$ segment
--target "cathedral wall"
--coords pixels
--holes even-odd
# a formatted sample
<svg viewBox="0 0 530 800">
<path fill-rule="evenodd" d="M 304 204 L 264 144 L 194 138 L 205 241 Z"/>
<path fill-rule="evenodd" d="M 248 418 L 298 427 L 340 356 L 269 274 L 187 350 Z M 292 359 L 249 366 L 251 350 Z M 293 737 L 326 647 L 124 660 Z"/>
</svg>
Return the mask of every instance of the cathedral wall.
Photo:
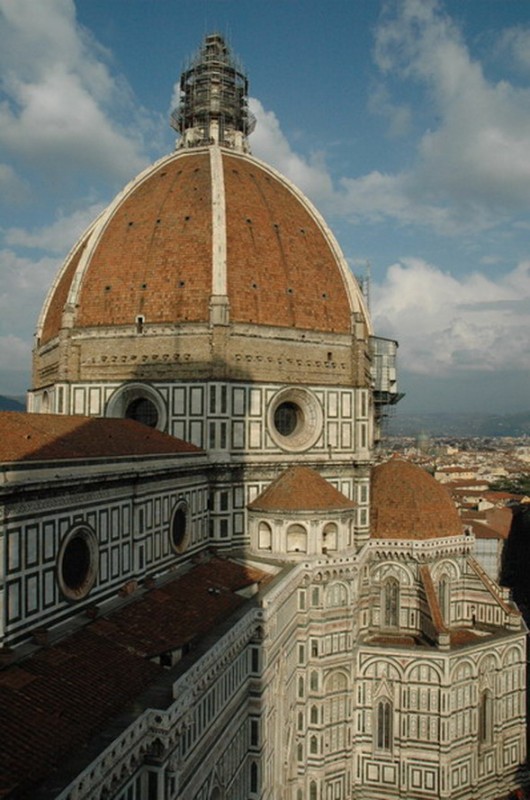
<svg viewBox="0 0 530 800">
<path fill-rule="evenodd" d="M 304 387 L 279 384 L 253 384 L 216 381 L 208 383 L 193 382 L 144 384 L 139 381 L 125 384 L 111 383 L 61 384 L 34 394 L 31 402 L 33 411 L 92 415 L 123 416 L 130 396 L 146 396 L 156 407 L 160 422 L 169 433 L 207 450 L 210 458 L 211 538 L 220 546 L 248 543 L 246 506 L 284 469 L 296 462 L 317 465 L 322 476 L 348 497 L 358 503 L 355 526 L 361 540 L 369 534 L 369 463 L 373 432 L 373 416 L 368 390 L 325 386 Z M 294 437 L 281 436 L 275 425 L 275 410 L 285 403 L 295 405 L 300 411 L 301 424 Z"/>
<path fill-rule="evenodd" d="M 352 753 L 355 746 L 355 735 L 352 727 L 353 715 L 354 659 L 357 631 L 357 609 L 359 557 L 351 556 L 332 560 L 315 561 L 299 565 L 282 588 L 270 594 L 270 611 L 266 616 L 266 656 L 268 665 L 264 675 L 264 706 L 266 715 L 264 799 L 304 800 L 331 797 L 341 800 L 352 797 Z"/>
<path fill-rule="evenodd" d="M 14 484 L 3 491 L 4 587 L 3 635 L 5 644 L 12 644 L 28 638 L 37 630 L 54 626 L 85 609 L 117 597 L 119 592 L 132 592 L 145 577 L 166 570 L 204 547 L 208 540 L 208 492 L 204 475 L 196 472 L 188 461 L 183 475 L 174 466 L 154 467 L 151 477 L 144 459 L 144 476 L 140 477 L 124 465 L 123 472 L 100 473 L 89 467 L 69 467 L 65 475 L 57 464 L 47 470 L 39 467 L 39 478 L 32 487 Z M 182 508 L 179 520 L 187 529 L 176 532 L 175 511 Z"/>
<path fill-rule="evenodd" d="M 491 800 L 509 791 L 525 758 L 525 635 L 521 633 L 496 641 L 494 649 L 490 642 L 451 654 L 415 652 L 412 656 L 388 646 L 384 649 L 359 646 L 356 669 L 355 746 L 354 750 L 355 778 L 359 788 L 354 797 L 364 800 L 380 800 L 382 790 L 387 798 L 467 798 L 474 796 L 472 787 L 480 785 L 481 800 Z"/>
<path fill-rule="evenodd" d="M 311 447 L 313 458 L 321 458 L 337 460 L 368 460 L 372 432 L 370 403 L 367 390 L 320 386 L 298 388 L 289 384 L 272 384 L 264 385 L 224 382 L 198 383 L 194 381 L 187 383 L 158 382 L 148 385 L 159 394 L 167 422 L 165 428 L 169 433 L 205 449 L 229 452 L 235 457 L 251 461 L 253 456 L 287 454 L 292 458 Z M 61 384 L 33 394 L 30 411 L 96 416 L 109 415 L 107 406 L 114 393 L 120 390 L 126 391 L 128 383 L 96 383 Z M 308 433 L 311 445 L 302 440 L 294 446 L 280 439 L 268 412 L 282 392 L 286 393 L 290 390 L 293 394 L 293 403 L 307 398 L 307 416 L 313 427 Z"/>
</svg>

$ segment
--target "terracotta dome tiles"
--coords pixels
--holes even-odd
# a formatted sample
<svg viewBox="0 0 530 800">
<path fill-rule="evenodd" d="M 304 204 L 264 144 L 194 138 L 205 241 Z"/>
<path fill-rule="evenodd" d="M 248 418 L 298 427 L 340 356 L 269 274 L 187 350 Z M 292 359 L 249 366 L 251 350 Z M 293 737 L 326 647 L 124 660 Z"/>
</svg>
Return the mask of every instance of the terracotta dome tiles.
<svg viewBox="0 0 530 800">
<path fill-rule="evenodd" d="M 454 503 L 445 488 L 423 469 L 409 462 L 396 458 L 374 468 L 372 472 L 372 499 L 371 521 L 373 538 L 394 539 L 426 539 L 462 535 L 463 527 Z"/>
<path fill-rule="evenodd" d="M 227 211 L 228 282 L 232 318 L 241 321 L 255 321 L 260 324 L 348 332 L 350 325 L 350 312 L 348 299 L 334 255 L 327 240 L 306 207 L 291 190 L 257 164 L 232 156 L 224 155 L 224 165 Z"/>
<path fill-rule="evenodd" d="M 62 324 L 62 316 L 72 281 L 88 241 L 88 237 L 80 242 L 70 259 L 65 265 L 50 293 L 50 301 L 45 316 L 40 338 L 40 344 L 46 343 L 58 335 Z"/>
<path fill-rule="evenodd" d="M 207 321 L 211 288 L 211 181 L 208 154 L 180 158 L 163 164 L 119 205 L 109 221 L 93 253 L 81 287 L 77 323 L 80 327 L 133 324 L 137 315 L 143 315 L 147 322 Z"/>
<path fill-rule="evenodd" d="M 247 507 L 251 510 L 258 511 L 344 511 L 355 509 L 356 504 L 339 491 L 312 469 L 304 466 L 296 466 L 288 469 L 277 478 Z"/>
<path fill-rule="evenodd" d="M 148 323 L 208 322 L 212 282 L 212 174 L 209 150 L 196 153 L 181 152 L 164 160 L 130 186 L 86 237 L 86 245 L 73 253 L 62 272 L 43 315 L 41 327 L 41 344 L 51 340 L 61 329 L 64 308 L 77 271 L 79 283 L 75 304 L 74 328 L 86 328 L 134 325 L 139 315 Z M 330 240 L 306 203 L 289 185 L 249 156 L 237 156 L 221 151 L 225 193 L 227 260 L 227 282 L 231 322 L 348 333 L 351 327 L 350 301 L 341 268 Z"/>
</svg>

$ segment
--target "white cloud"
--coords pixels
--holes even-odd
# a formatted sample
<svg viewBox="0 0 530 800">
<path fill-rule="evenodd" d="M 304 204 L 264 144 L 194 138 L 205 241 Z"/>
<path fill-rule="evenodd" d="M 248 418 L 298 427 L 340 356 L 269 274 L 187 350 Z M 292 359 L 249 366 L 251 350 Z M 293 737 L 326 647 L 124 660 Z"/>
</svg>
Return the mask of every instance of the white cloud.
<svg viewBox="0 0 530 800">
<path fill-rule="evenodd" d="M 412 114 L 409 106 L 402 103 L 395 103 L 391 100 L 389 90 L 383 85 L 379 85 L 372 92 L 369 98 L 369 109 L 372 113 L 377 114 L 387 119 L 388 123 L 388 135 L 392 138 L 403 136 L 410 132 Z"/>
<path fill-rule="evenodd" d="M 530 299 L 530 262 L 521 263 L 509 273 L 494 280 L 478 273 L 457 278 L 419 259 L 409 258 L 389 267 L 384 283 L 372 287 L 374 325 L 379 334 L 397 338 L 400 344 L 400 364 L 408 370 L 427 375 L 439 375 L 464 370 L 530 369 L 530 317 L 528 310 Z"/>
<path fill-rule="evenodd" d="M 256 128 L 250 139 L 253 154 L 276 168 L 316 202 L 324 203 L 332 198 L 333 194 L 332 180 L 323 161 L 322 154 L 315 153 L 310 159 L 304 158 L 293 150 L 281 129 L 279 122 L 273 111 L 267 111 L 257 98 L 249 98 L 249 107 L 257 121 Z"/>
<path fill-rule="evenodd" d="M 143 136 L 149 131 L 149 122 L 144 112 L 135 109 L 127 86 L 112 75 L 105 61 L 105 53 L 76 22 L 73 0 L 16 0 L 0 0 L 0 68 L 2 76 L 1 87 L 4 99 L 0 103 L 0 145 L 6 151 L 43 170 L 53 171 L 58 181 L 63 169 L 65 174 L 73 169 L 89 168 L 105 175 L 123 179 L 139 171 L 145 164 Z"/>
<path fill-rule="evenodd" d="M 499 49 L 509 53 L 518 67 L 526 71 L 530 70 L 530 28 L 521 26 L 516 26 L 505 30 L 501 33 L 499 41 Z"/>
<path fill-rule="evenodd" d="M 59 210 L 56 220 L 50 225 L 29 231 L 21 228 L 11 228 L 6 230 L 4 235 L 5 243 L 12 247 L 17 247 L 37 249 L 64 256 L 84 231 L 104 209 L 105 205 L 101 203 L 93 203 L 85 208 L 75 211 L 68 215 Z"/>
<path fill-rule="evenodd" d="M 8 249 L 1 249 L 0 254 L 0 336 L 6 336 L 13 335 L 30 341 L 43 300 L 50 285 L 59 267 L 58 259 L 49 257 L 35 259 L 25 258 Z"/>
<path fill-rule="evenodd" d="M 7 205 L 18 204 L 28 198 L 29 194 L 29 189 L 21 178 L 16 173 L 12 166 L 8 164 L 0 164 L 0 202 Z"/>
<path fill-rule="evenodd" d="M 0 335 L 0 370 L 7 370 L 26 373 L 28 366 L 31 362 L 31 343 L 26 339 L 10 334 L 6 335 Z M 24 365 L 23 370 L 20 365 Z"/>
<path fill-rule="evenodd" d="M 418 142 L 415 159 L 407 171 L 384 175 L 374 172 L 358 178 L 343 180 L 343 212 L 350 208 L 354 215 L 376 221 L 388 216 L 406 224 L 421 224 L 432 227 L 443 233 L 456 233 L 493 227 L 514 212 L 526 211 L 530 197 L 530 90 L 516 87 L 505 80 L 494 84 L 487 81 L 480 64 L 471 57 L 459 30 L 436 0 L 404 0 L 395 5 L 397 11 L 394 17 L 387 13 L 377 30 L 375 56 L 378 67 L 394 81 L 399 79 L 411 82 L 426 92 L 426 105 L 432 106 L 434 127 L 424 131 Z M 378 88 L 390 115 L 393 106 L 392 99 Z M 371 102 L 377 107 L 377 95 Z"/>
<path fill-rule="evenodd" d="M 286 174 L 328 212 L 337 213 L 356 223 L 367 221 L 374 223 L 390 220 L 409 226 L 423 226 L 444 234 L 473 233 L 498 226 L 518 213 L 526 213 L 530 199 L 530 89 L 520 88 L 505 81 L 491 83 L 486 79 L 481 64 L 472 58 L 459 29 L 436 0 L 403 0 L 394 4 L 395 14 L 385 13 L 376 32 L 375 60 L 383 76 L 388 76 L 389 86 L 378 84 L 369 101 L 370 111 L 388 118 L 390 136 L 405 135 L 420 118 L 413 119 L 412 106 L 393 98 L 390 85 L 398 81 L 401 89 L 410 85 L 424 92 L 423 107 L 431 110 L 431 128 L 420 132 L 410 166 L 405 170 L 394 172 L 372 171 L 357 177 L 343 175 L 334 185 L 323 157 L 304 158 L 291 148 L 273 111 L 266 111 L 258 100 L 251 100 L 251 109 L 259 121 L 250 143 L 254 152 Z"/>
</svg>

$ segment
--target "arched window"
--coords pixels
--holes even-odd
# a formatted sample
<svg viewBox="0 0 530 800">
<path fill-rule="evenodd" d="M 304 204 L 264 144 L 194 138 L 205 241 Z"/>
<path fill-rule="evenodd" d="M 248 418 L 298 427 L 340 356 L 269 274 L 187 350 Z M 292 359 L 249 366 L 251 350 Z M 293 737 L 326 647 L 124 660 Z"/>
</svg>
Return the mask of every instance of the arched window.
<svg viewBox="0 0 530 800">
<path fill-rule="evenodd" d="M 304 729 L 304 717 L 303 712 L 299 712 L 298 715 L 298 730 L 301 731 Z"/>
<path fill-rule="evenodd" d="M 323 539 L 322 544 L 324 548 L 328 551 L 335 551 L 337 548 L 337 525 L 334 523 L 328 523 L 324 526 L 323 533 Z"/>
<path fill-rule="evenodd" d="M 299 677 L 298 682 L 298 697 L 303 699 L 304 695 L 304 679 L 303 677 Z"/>
<path fill-rule="evenodd" d="M 347 605 L 348 601 L 348 594 L 346 586 L 338 582 L 334 582 L 329 585 L 326 591 L 325 598 L 325 605 L 328 607 L 339 607 Z"/>
<path fill-rule="evenodd" d="M 307 533 L 304 527 L 298 524 L 291 524 L 287 530 L 287 552 L 307 552 Z"/>
<path fill-rule="evenodd" d="M 450 577 L 444 574 L 440 579 L 438 586 L 438 596 L 440 609 L 443 619 L 446 624 L 450 624 Z"/>
<path fill-rule="evenodd" d="M 491 743 L 493 738 L 493 702 L 491 693 L 488 689 L 481 693 L 479 708 L 478 733 L 479 743 L 486 744 Z"/>
<path fill-rule="evenodd" d="M 258 548 L 264 550 L 272 550 L 272 534 L 271 527 L 265 522 L 260 522 L 258 530 Z"/>
<path fill-rule="evenodd" d="M 382 598 L 382 607 L 383 625 L 386 627 L 399 627 L 399 581 L 395 578 L 391 577 L 386 579 L 383 585 Z"/>
<path fill-rule="evenodd" d="M 310 753 L 313 754 L 318 754 L 318 741 L 316 736 L 312 736 L 310 739 Z"/>
<path fill-rule="evenodd" d="M 309 800 L 317 800 L 317 785 L 315 781 L 312 781 L 310 785 Z"/>
<path fill-rule="evenodd" d="M 376 746 L 378 750 L 389 751 L 392 746 L 392 704 L 388 699 L 384 698 L 378 702 L 376 709 Z"/>
<path fill-rule="evenodd" d="M 316 706 L 312 706 L 311 709 L 311 714 L 310 716 L 312 725 L 313 724 L 318 724 L 318 709 Z"/>
<path fill-rule="evenodd" d="M 310 688 L 313 692 L 318 690 L 318 674 L 316 671 L 312 671 L 310 675 Z"/>
<path fill-rule="evenodd" d="M 303 756 L 303 745 L 304 744 L 300 743 L 297 746 L 297 760 L 300 762 L 304 761 Z"/>
</svg>

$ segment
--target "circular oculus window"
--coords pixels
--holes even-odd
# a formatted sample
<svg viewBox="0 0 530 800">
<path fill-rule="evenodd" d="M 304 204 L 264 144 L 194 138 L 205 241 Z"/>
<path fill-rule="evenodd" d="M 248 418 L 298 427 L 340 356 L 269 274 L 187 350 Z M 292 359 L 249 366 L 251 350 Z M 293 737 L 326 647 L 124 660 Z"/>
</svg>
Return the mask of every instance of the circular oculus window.
<svg viewBox="0 0 530 800">
<path fill-rule="evenodd" d="M 135 383 L 121 385 L 113 394 L 108 401 L 105 413 L 107 417 L 123 418 L 132 419 L 153 428 L 164 430 L 166 425 L 167 415 L 164 400 L 157 390 L 149 384 Z"/>
<path fill-rule="evenodd" d="M 186 503 L 182 501 L 177 504 L 172 515 L 169 534 L 170 538 L 170 543 L 174 551 L 179 554 L 185 551 L 188 545 L 189 541 L 188 507 Z"/>
<path fill-rule="evenodd" d="M 159 416 L 157 409 L 153 402 L 147 398 L 143 397 L 138 397 L 131 401 L 130 401 L 125 410 L 125 418 L 135 420 L 153 428 L 157 427 Z"/>
<path fill-rule="evenodd" d="M 274 442 L 284 450 L 293 452 L 306 450 L 315 444 L 322 432 L 323 418 L 321 406 L 315 395 L 306 389 L 296 388 L 288 388 L 282 390 L 274 397 L 269 406 L 267 423 L 269 432 Z"/>
<path fill-rule="evenodd" d="M 98 553 L 96 536 L 91 529 L 84 527 L 78 527 L 69 533 L 62 544 L 58 559 L 57 572 L 58 580 L 61 590 L 66 597 L 72 600 L 79 600 L 84 598 L 91 590 L 96 580 L 97 575 Z"/>
</svg>

